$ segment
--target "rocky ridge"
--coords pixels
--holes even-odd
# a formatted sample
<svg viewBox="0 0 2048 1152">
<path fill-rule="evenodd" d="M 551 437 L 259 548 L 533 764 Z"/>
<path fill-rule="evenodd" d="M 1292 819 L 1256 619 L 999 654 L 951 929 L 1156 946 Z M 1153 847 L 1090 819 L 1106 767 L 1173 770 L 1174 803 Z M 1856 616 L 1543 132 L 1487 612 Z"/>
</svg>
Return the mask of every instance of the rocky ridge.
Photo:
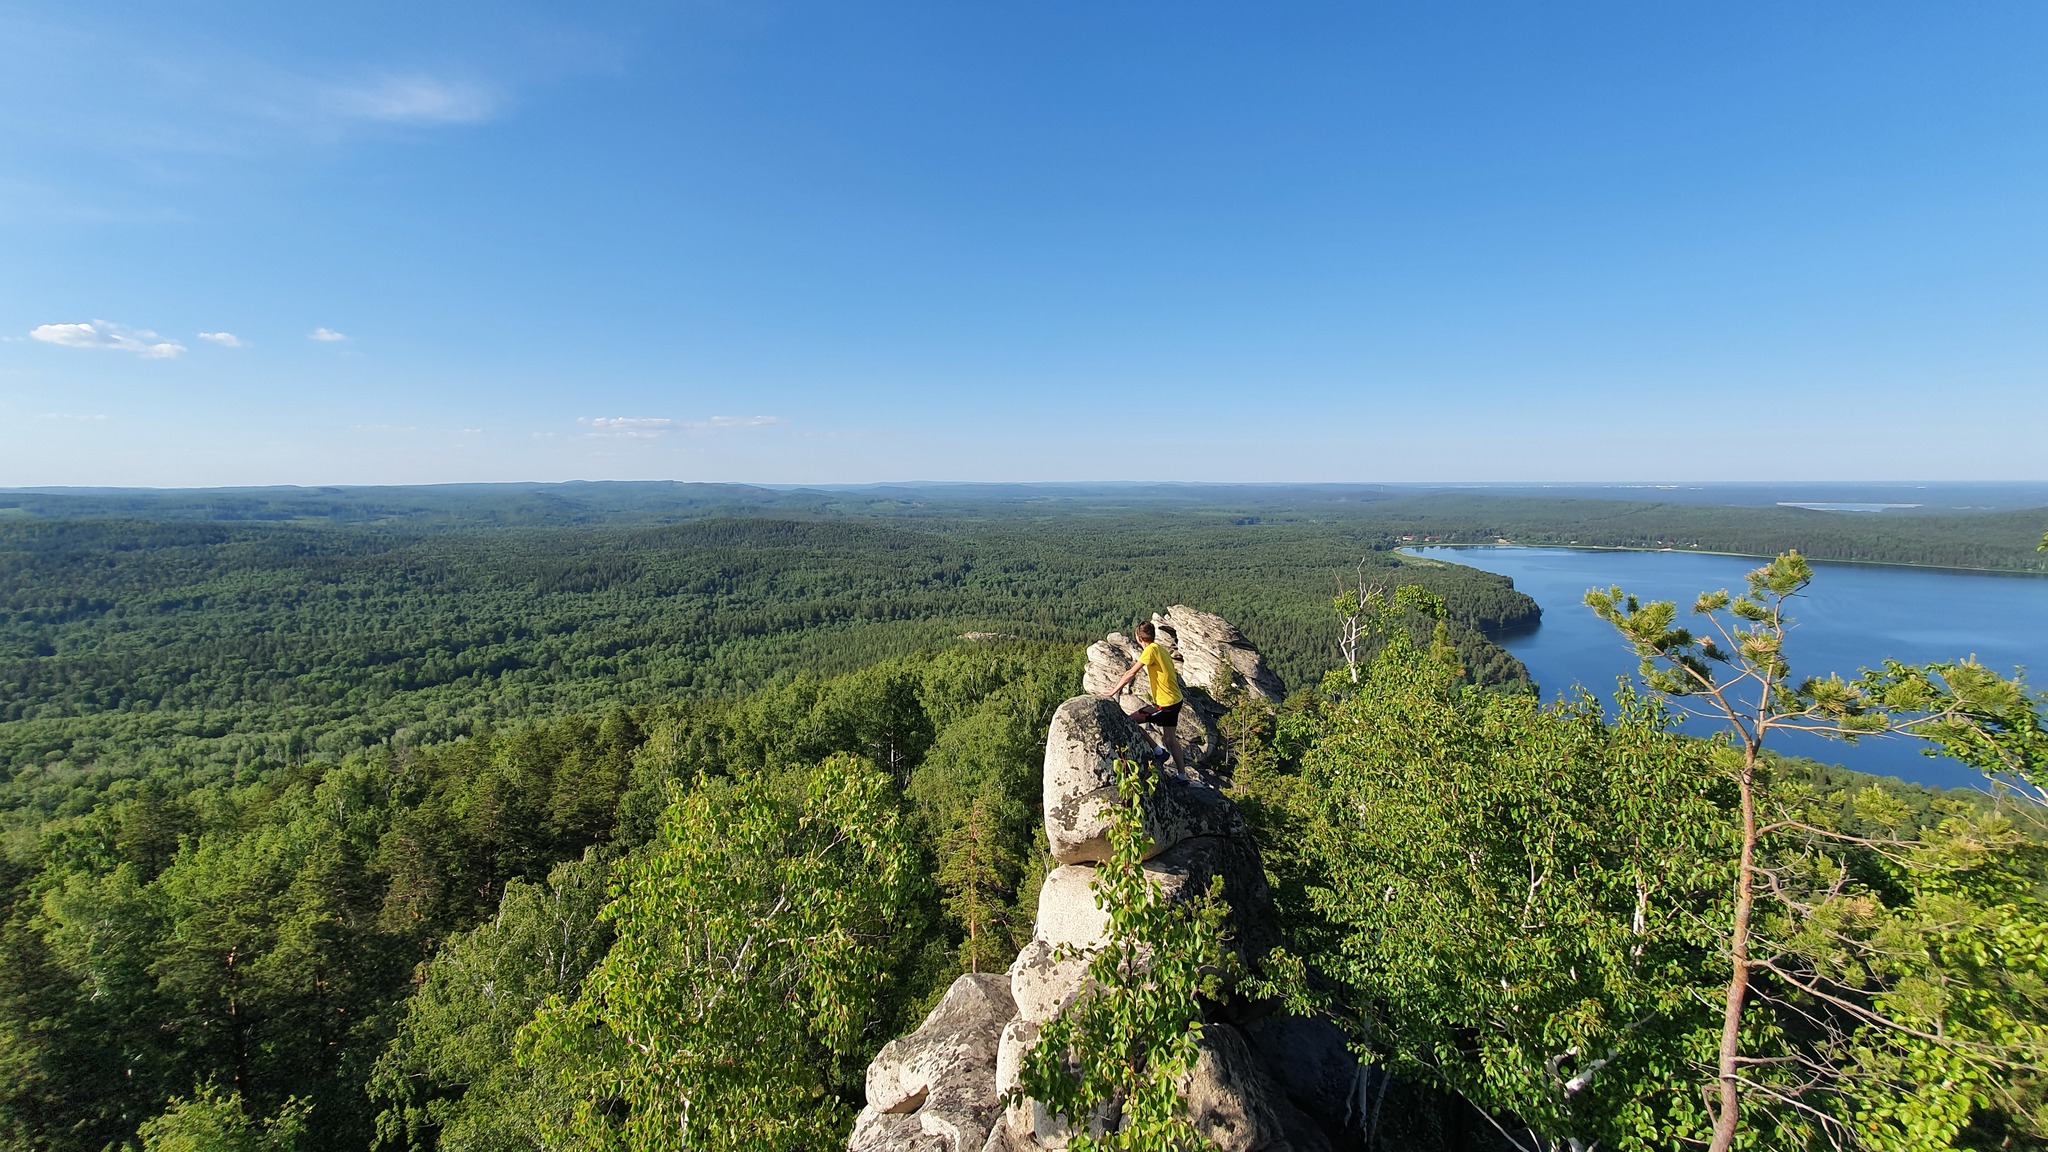
<svg viewBox="0 0 2048 1152">
<path fill-rule="evenodd" d="M 1102 696 L 1138 655 L 1132 642 L 1115 633 L 1090 648 L 1083 694 L 1057 709 L 1047 737 L 1043 784 L 1045 826 L 1055 865 L 1040 890 L 1033 936 L 1006 973 L 961 976 L 917 1030 L 885 1046 L 867 1070 L 867 1102 L 849 1139 L 849 1152 L 1032 1152 L 1065 1148 L 1071 1136 L 1065 1124 L 1031 1100 L 1004 1105 L 1040 1027 L 1083 992 L 1087 953 L 1104 945 L 1109 920 L 1093 899 L 1093 870 L 1106 857 L 1110 807 L 1118 801 L 1113 764 L 1120 751 L 1150 742 L 1115 701 Z M 1354 1113 L 1369 1078 L 1334 1025 L 1229 994 L 1206 1005 L 1200 1060 L 1181 1085 L 1191 1119 L 1210 1142 L 1227 1152 L 1329 1152 L 1358 1146 Z M 1258 850 L 1234 804 L 1200 772 L 1163 778 L 1146 813 L 1151 852 L 1145 866 L 1148 878 L 1171 896 L 1200 894 L 1219 875 L 1230 910 L 1233 947 L 1251 957 L 1282 943 Z M 1275 701 L 1284 689 L 1252 645 L 1222 619 L 1177 605 L 1154 619 L 1179 629 L 1185 683 L 1215 683 L 1218 668 L 1227 665 L 1242 689 Z M 1209 697 L 1192 690 L 1183 717 L 1202 715 L 1205 759 L 1214 764 L 1222 753 Z"/>
</svg>

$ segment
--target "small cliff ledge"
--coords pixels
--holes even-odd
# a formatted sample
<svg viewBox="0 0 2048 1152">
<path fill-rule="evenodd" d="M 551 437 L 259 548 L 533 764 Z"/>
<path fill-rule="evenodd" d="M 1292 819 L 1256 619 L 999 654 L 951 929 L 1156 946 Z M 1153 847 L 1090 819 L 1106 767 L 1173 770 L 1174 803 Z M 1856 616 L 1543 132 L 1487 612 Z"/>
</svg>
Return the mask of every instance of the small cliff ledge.
<svg viewBox="0 0 2048 1152">
<path fill-rule="evenodd" d="M 1034 935 L 1005 975 L 961 975 L 918 1029 L 884 1047 L 866 1073 L 867 1102 L 849 1139 L 849 1152 L 1029 1152 L 1065 1148 L 1068 1128 L 1031 1100 L 1004 1105 L 1040 1027 L 1083 992 L 1086 956 L 1059 956 L 1063 944 L 1084 954 L 1105 944 L 1108 922 L 1091 888 L 1096 865 L 1106 858 L 1110 808 L 1118 801 L 1113 764 L 1119 750 L 1150 743 L 1115 700 L 1102 697 L 1138 654 L 1130 641 L 1115 633 L 1090 648 L 1084 694 L 1057 709 L 1047 736 L 1043 780 L 1045 826 L 1055 864 L 1039 893 Z M 1355 1103 L 1368 1079 L 1337 1028 L 1326 1020 L 1296 1017 L 1230 993 L 1206 1005 L 1200 1059 L 1181 1085 L 1190 1117 L 1209 1141 L 1227 1152 L 1323 1152 L 1356 1147 Z M 1197 895 L 1221 876 L 1235 948 L 1253 958 L 1282 942 L 1257 847 L 1231 800 L 1197 773 L 1163 779 L 1145 813 L 1153 850 L 1145 865 L 1148 878 L 1170 896 Z M 1223 619 L 1177 605 L 1154 619 L 1178 629 L 1186 683 L 1213 683 L 1226 664 L 1244 690 L 1275 701 L 1283 689 L 1255 648 Z M 1206 761 L 1222 753 L 1211 715 L 1206 715 Z"/>
</svg>

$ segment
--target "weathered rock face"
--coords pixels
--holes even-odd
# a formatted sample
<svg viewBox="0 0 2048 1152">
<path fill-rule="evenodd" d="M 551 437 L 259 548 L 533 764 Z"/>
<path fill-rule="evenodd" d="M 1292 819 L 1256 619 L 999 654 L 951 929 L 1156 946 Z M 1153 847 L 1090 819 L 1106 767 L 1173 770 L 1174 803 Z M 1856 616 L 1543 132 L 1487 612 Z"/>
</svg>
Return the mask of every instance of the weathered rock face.
<svg viewBox="0 0 2048 1152">
<path fill-rule="evenodd" d="M 1086 651 L 1087 661 L 1083 676 L 1083 691 L 1099 695 L 1110 691 L 1141 655 L 1142 645 L 1120 632 L 1111 632 L 1105 638 L 1090 645 Z M 1145 702 L 1151 702 L 1149 679 L 1141 672 L 1125 690 L 1125 695 L 1133 695 Z"/>
<path fill-rule="evenodd" d="M 1043 784 L 1045 825 L 1056 866 L 1039 892 L 1034 935 L 1005 975 L 962 976 L 917 1031 L 886 1046 L 868 1069 L 868 1100 L 848 1144 L 851 1152 L 1056 1152 L 1071 1142 L 1070 1123 L 1027 1099 L 1012 1100 L 1023 1061 L 1047 1021 L 1085 992 L 1087 957 L 1106 942 L 1109 917 L 1095 901 L 1095 865 L 1108 858 L 1108 814 L 1119 801 L 1113 764 L 1119 753 L 1148 749 L 1152 743 L 1115 701 L 1091 694 L 1069 700 L 1056 711 L 1047 739 Z M 1357 1145 L 1347 1109 L 1361 1070 L 1334 1025 L 1286 1016 L 1226 991 L 1226 1003 L 1207 1004 L 1199 1061 L 1180 1084 L 1190 1119 L 1209 1141 L 1227 1152 L 1328 1152 Z M 1164 775 L 1147 808 L 1147 879 L 1172 899 L 1193 899 L 1221 876 L 1234 948 L 1254 958 L 1282 942 L 1258 850 L 1233 803 L 1196 773 Z M 1237 630 L 1215 616 L 1176 606 L 1157 619 L 1179 628 L 1191 686 L 1218 666 L 1193 659 L 1228 662 L 1247 690 L 1277 701 L 1281 685 Z M 1138 655 L 1134 645 L 1116 634 L 1090 648 L 1087 686 L 1105 692 Z M 1118 1123 L 1114 1113 L 1088 1118 L 1092 1127 Z"/>
<path fill-rule="evenodd" d="M 1021 951 L 1009 970 L 1012 994 L 1017 1006 L 1018 1020 L 1033 1025 L 1042 1024 L 1075 999 L 1084 985 L 1088 961 L 1084 956 L 1061 955 L 1057 947 L 1041 935 L 1036 937 Z"/>
<path fill-rule="evenodd" d="M 1072 698 L 1057 709 L 1047 736 L 1042 787 L 1044 820 L 1053 858 L 1066 865 L 1107 859 L 1108 847 L 1104 837 L 1117 796 L 1113 761 L 1127 750 L 1136 755 L 1154 744 L 1114 701 L 1097 695 Z"/>
<path fill-rule="evenodd" d="M 1284 685 L 1257 650 L 1236 628 L 1218 616 L 1179 604 L 1151 617 L 1155 626 L 1173 627 L 1179 639 L 1162 633 L 1161 640 L 1175 651 L 1177 666 L 1187 702 L 1176 723 L 1176 734 L 1193 761 L 1185 767 L 1198 771 L 1221 769 L 1225 750 L 1216 722 L 1226 710 L 1208 692 L 1221 678 L 1219 672 L 1227 669 L 1235 686 L 1254 696 L 1276 704 L 1284 695 Z M 1110 691 L 1142 654 L 1142 645 L 1122 633 L 1113 632 L 1088 647 L 1083 690 L 1097 695 Z M 1151 702 L 1150 678 L 1141 673 L 1126 687 L 1119 702 L 1127 711 Z"/>
<path fill-rule="evenodd" d="M 1219 668 L 1228 665 L 1236 681 L 1248 692 L 1270 703 L 1278 703 L 1285 697 L 1285 687 L 1278 675 L 1268 667 L 1261 653 L 1229 622 L 1218 616 L 1181 605 L 1175 605 L 1153 618 L 1155 626 L 1163 624 L 1176 629 L 1183 664 L 1182 681 L 1206 688 L 1217 682 Z"/>
<path fill-rule="evenodd" d="M 1247 835 L 1202 835 L 1184 839 L 1145 863 L 1148 879 L 1175 900 L 1192 900 L 1207 892 L 1213 878 L 1221 877 L 1223 899 L 1231 910 L 1232 946 L 1246 961 L 1262 956 L 1284 942 L 1277 926 L 1270 889 L 1258 853 Z"/>
<path fill-rule="evenodd" d="M 1248 1023 L 1243 1033 L 1263 1066 L 1271 1071 L 1284 1094 L 1311 1115 L 1350 1119 L 1354 1110 L 1354 1098 L 1360 1087 L 1359 1065 L 1341 1029 L 1326 1019 L 1274 1014 Z"/>
<path fill-rule="evenodd" d="M 1257 1152 L 1262 1149 L 1294 1149 L 1298 1152 L 1328 1152 L 1329 1140 L 1288 1100 L 1261 1065 L 1239 1031 L 1224 1022 L 1205 1025 L 1197 1063 L 1179 1082 L 1191 1120 L 1208 1142 L 1225 1152 Z"/>
<path fill-rule="evenodd" d="M 1121 755 L 1153 747 L 1152 742 L 1114 701 L 1096 695 L 1071 698 L 1056 711 L 1047 737 L 1043 779 L 1043 802 L 1046 830 L 1053 857 L 1064 865 L 1107 860 L 1109 813 L 1118 801 L 1113 762 Z M 1162 787 L 1147 810 L 1147 830 L 1156 854 L 1193 835 L 1247 836 L 1242 819 L 1230 802 L 1212 787 Z"/>
<path fill-rule="evenodd" d="M 974 973 L 957 978 L 940 1003 L 915 1032 L 886 1044 L 870 1065 L 866 1079 L 867 1107 L 858 1115 L 849 1144 L 850 1152 L 910 1149 L 948 1150 L 979 1149 L 1003 1108 L 996 1086 L 997 1055 L 1003 1030 L 1017 1015 L 1007 977 Z"/>
<path fill-rule="evenodd" d="M 1099 949 L 1105 941 L 1109 924 L 1107 914 L 1098 906 L 1093 889 L 1094 868 L 1082 865 L 1063 865 L 1052 870 L 1044 880 L 1038 902 L 1035 937 L 1057 948 L 1062 946 L 1085 950 Z"/>
</svg>

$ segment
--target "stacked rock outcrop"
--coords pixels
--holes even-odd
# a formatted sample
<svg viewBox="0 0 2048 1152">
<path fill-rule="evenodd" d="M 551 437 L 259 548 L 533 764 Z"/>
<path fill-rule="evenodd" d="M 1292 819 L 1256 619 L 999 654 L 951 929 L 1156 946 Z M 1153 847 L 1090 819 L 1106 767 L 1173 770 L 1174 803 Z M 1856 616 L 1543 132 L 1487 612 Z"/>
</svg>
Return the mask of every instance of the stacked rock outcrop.
<svg viewBox="0 0 2048 1152">
<path fill-rule="evenodd" d="M 1234 681 L 1252 695 L 1276 705 L 1286 693 L 1281 679 L 1268 667 L 1262 654 L 1227 619 L 1183 605 L 1174 605 L 1150 618 L 1155 627 L 1168 626 L 1178 635 L 1174 645 L 1184 684 L 1204 690 L 1218 682 L 1220 670 L 1228 668 Z M 1095 694 L 1108 691 L 1139 656 L 1143 646 L 1121 633 L 1113 632 L 1088 648 L 1082 689 Z M 1133 682 L 1130 691 L 1149 702 L 1149 685 L 1142 676 Z"/>
<path fill-rule="evenodd" d="M 1175 729 L 1192 762 L 1188 767 L 1199 770 L 1220 768 L 1226 752 L 1217 723 L 1226 709 L 1210 692 L 1227 678 L 1233 687 L 1272 704 L 1284 697 L 1284 685 L 1259 652 L 1234 626 L 1220 616 L 1175 604 L 1150 618 L 1155 626 L 1173 629 L 1160 640 L 1173 649 L 1187 701 Z M 1083 690 L 1092 693 L 1109 692 L 1141 655 L 1143 646 L 1123 633 L 1113 632 L 1088 647 Z M 1123 691 L 1139 704 L 1152 702 L 1148 677 L 1140 674 Z"/>
<path fill-rule="evenodd" d="M 1146 747 L 1150 740 L 1113 700 L 1093 694 L 1069 699 L 1056 712 L 1047 738 L 1043 785 L 1045 829 L 1055 864 L 1039 892 L 1034 934 L 1005 975 L 962 975 L 918 1030 L 887 1045 L 867 1070 L 867 1102 L 849 1142 L 849 1152 L 1030 1152 L 1065 1148 L 1071 1135 L 1064 1121 L 1030 1100 L 1005 1103 L 1018 1086 L 1020 1067 L 1043 1025 L 1083 992 L 1088 955 L 1105 945 L 1109 918 L 1094 900 L 1094 870 L 1108 855 L 1109 818 L 1118 798 L 1113 763 L 1122 751 Z M 1227 1152 L 1324 1152 L 1357 1144 L 1351 1116 L 1363 1074 L 1339 1030 L 1327 1021 L 1290 1016 L 1230 992 L 1206 1005 L 1200 1059 L 1180 1084 L 1190 1118 L 1209 1141 Z M 1192 774 L 1162 779 L 1146 809 L 1147 877 L 1171 897 L 1199 895 L 1219 876 L 1230 911 L 1231 947 L 1253 958 L 1282 942 L 1259 854 L 1239 812 L 1224 794 Z M 1279 683 L 1248 643 L 1220 618 L 1177 606 L 1157 619 L 1176 624 L 1188 665 L 1197 644 L 1215 660 L 1228 660 L 1248 690 L 1278 697 Z M 1097 648 L 1128 648 L 1116 635 L 1091 648 L 1087 682 L 1096 693 L 1113 685 L 1121 667 L 1101 687 Z"/>
</svg>

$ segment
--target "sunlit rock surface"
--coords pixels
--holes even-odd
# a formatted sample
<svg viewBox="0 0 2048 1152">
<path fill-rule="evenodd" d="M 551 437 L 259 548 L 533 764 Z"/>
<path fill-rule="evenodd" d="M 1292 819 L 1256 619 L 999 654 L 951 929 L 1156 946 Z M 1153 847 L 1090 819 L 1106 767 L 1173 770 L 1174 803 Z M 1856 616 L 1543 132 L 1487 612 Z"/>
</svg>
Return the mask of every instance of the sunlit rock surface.
<svg viewBox="0 0 2048 1152">
<path fill-rule="evenodd" d="M 1109 918 L 1094 900 L 1094 868 L 1108 856 L 1108 812 L 1119 802 L 1113 760 L 1150 745 L 1150 738 L 1123 713 L 1135 703 L 1101 697 L 1137 656 L 1136 646 L 1114 634 L 1090 648 L 1084 684 L 1092 694 L 1069 699 L 1057 710 L 1047 737 L 1042 791 L 1046 831 L 1055 863 L 1039 894 L 1033 936 L 1005 975 L 962 976 L 919 1029 L 885 1047 L 868 1070 L 868 1100 L 849 1142 L 849 1152 L 1036 1152 L 1066 1148 L 1073 1132 L 1071 1122 L 1016 1094 L 1023 1061 L 1044 1023 L 1084 993 L 1087 956 L 1105 942 Z M 1330 1152 L 1359 1146 L 1350 1106 L 1362 1073 L 1341 1032 L 1328 1022 L 1292 1017 L 1229 990 L 1206 1008 L 1200 1059 L 1180 1084 L 1190 1119 L 1210 1143 L 1229 1152 Z M 1193 899 L 1221 877 L 1233 948 L 1250 960 L 1282 942 L 1259 853 L 1239 812 L 1197 766 L 1163 775 L 1147 812 L 1147 878 L 1174 899 Z M 1198 687 L 1219 682 L 1218 667 L 1229 666 L 1239 690 L 1277 701 L 1283 689 L 1257 652 L 1227 621 L 1177 605 L 1154 619 L 1179 628 L 1190 702 L 1216 707 Z M 1211 715 L 1194 727 L 1212 763 L 1221 753 Z M 1088 1119 L 1097 1128 L 1118 1119 L 1108 1114 Z"/>
</svg>

